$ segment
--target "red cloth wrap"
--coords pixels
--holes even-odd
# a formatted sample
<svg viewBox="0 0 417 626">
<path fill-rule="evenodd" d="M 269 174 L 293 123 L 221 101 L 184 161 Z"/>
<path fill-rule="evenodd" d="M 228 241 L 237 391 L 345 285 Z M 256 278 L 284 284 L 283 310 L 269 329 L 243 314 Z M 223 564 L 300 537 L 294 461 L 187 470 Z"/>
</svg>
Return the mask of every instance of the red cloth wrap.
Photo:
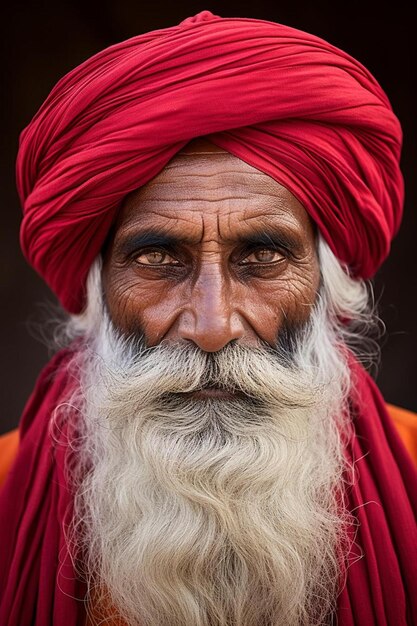
<svg viewBox="0 0 417 626">
<path fill-rule="evenodd" d="M 10 626 L 84 626 L 86 615 L 83 600 L 86 589 L 77 578 L 65 548 L 64 527 L 71 515 L 71 495 L 66 485 L 64 468 L 68 426 L 62 423 L 52 438 L 49 426 L 53 411 L 62 398 L 67 398 L 73 380 L 66 370 L 70 352 L 57 355 L 42 374 L 27 406 L 20 426 L 21 442 L 19 454 L 0 494 L 0 624 Z M 338 626 L 415 626 L 417 622 L 417 472 L 397 433 L 376 385 L 359 364 L 352 359 L 351 366 L 357 400 L 351 404 L 355 436 L 345 452 L 349 460 L 356 462 L 356 483 L 346 489 L 346 501 L 360 525 L 351 527 L 352 538 L 357 530 L 355 553 L 364 555 L 347 569 L 347 581 L 338 599 Z"/>
<path fill-rule="evenodd" d="M 85 279 L 91 263 L 100 251 L 123 197 L 155 176 L 180 148 L 195 137 L 209 135 L 210 140 L 267 174 L 291 190 L 308 211 L 336 256 L 349 266 L 353 274 L 366 278 L 372 276 L 388 253 L 391 240 L 402 218 L 403 182 L 399 167 L 402 132 L 385 93 L 367 70 L 347 54 L 315 36 L 279 24 L 251 19 L 220 18 L 206 11 L 175 26 L 141 35 L 110 47 L 84 62 L 61 79 L 21 136 L 17 165 L 17 184 L 24 212 L 20 242 L 27 258 L 71 313 L 83 308 Z"/>
</svg>

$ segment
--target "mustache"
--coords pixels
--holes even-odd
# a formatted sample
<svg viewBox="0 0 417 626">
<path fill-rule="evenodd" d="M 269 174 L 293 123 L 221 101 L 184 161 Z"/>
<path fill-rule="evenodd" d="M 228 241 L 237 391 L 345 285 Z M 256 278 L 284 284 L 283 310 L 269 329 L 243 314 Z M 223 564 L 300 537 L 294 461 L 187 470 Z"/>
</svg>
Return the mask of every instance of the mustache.
<svg viewBox="0 0 417 626">
<path fill-rule="evenodd" d="M 299 322 L 291 322 L 286 318 L 276 335 L 274 343 L 272 345 L 258 337 L 258 346 L 260 349 L 270 353 L 282 362 L 289 366 L 293 361 L 299 347 L 311 329 L 311 321 Z M 125 336 L 126 341 L 130 343 L 139 356 L 145 350 L 152 350 L 152 348 L 148 343 L 144 328 L 138 323 L 135 328 L 131 328 Z M 209 367 L 215 368 L 216 353 L 207 353 L 201 350 L 201 353 L 207 357 Z M 110 317 L 107 307 L 104 312 L 106 321 L 115 329 Z M 237 340 L 232 340 L 219 353 L 232 346 L 243 345 L 238 343 Z M 186 341 L 183 345 L 193 346 L 192 342 Z M 198 351 L 198 346 L 193 345 Z"/>
<path fill-rule="evenodd" d="M 173 343 L 163 340 L 155 346 L 148 346 L 144 332 L 137 332 L 128 336 L 122 336 L 108 318 L 102 329 L 106 337 L 107 354 L 103 358 L 102 376 L 112 382 L 117 378 L 118 384 L 111 387 L 121 390 L 115 394 L 125 398 L 134 397 L 140 392 L 142 401 L 182 397 L 186 394 L 206 389 L 215 388 L 235 394 L 237 398 L 266 402 L 279 400 L 285 406 L 303 405 L 308 406 L 311 401 L 311 371 L 301 372 L 297 364 L 297 355 L 302 352 L 303 346 L 311 328 L 311 323 L 291 327 L 287 325 L 280 333 L 274 346 L 260 340 L 256 346 L 249 346 L 232 341 L 218 352 L 205 352 L 191 341 Z"/>
</svg>

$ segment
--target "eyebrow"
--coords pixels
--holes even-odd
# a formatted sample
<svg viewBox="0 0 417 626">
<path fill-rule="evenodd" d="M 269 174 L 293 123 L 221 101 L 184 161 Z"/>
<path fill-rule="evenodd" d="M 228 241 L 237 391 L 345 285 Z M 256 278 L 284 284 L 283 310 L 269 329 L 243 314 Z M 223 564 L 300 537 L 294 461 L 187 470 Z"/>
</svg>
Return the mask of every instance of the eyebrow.
<svg viewBox="0 0 417 626">
<path fill-rule="evenodd" d="M 117 247 L 119 252 L 126 257 L 132 254 L 141 248 L 148 247 L 159 247 L 173 250 L 183 244 L 193 245 L 197 244 L 196 238 L 184 235 L 178 236 L 166 233 L 160 230 L 149 229 L 142 232 L 126 235 L 121 241 Z M 269 228 L 255 231 L 249 234 L 241 235 L 236 238 L 236 243 L 254 247 L 259 246 L 283 248 L 294 253 L 302 247 L 302 243 L 299 238 L 288 233 L 284 233 L 280 230 Z"/>
<path fill-rule="evenodd" d="M 270 246 L 284 248 L 290 251 L 295 251 L 300 248 L 301 241 L 295 236 L 273 229 L 269 230 L 263 229 L 250 234 L 239 237 L 239 241 L 248 245 L 254 246 L 262 245 L 266 247 Z"/>
<path fill-rule="evenodd" d="M 182 243 L 195 243 L 195 239 L 185 237 L 185 236 L 178 237 L 170 234 L 166 234 L 158 230 L 146 230 L 146 231 L 129 235 L 123 238 L 118 247 L 122 255 L 127 256 L 144 247 L 156 247 L 169 248 L 173 249 Z"/>
</svg>

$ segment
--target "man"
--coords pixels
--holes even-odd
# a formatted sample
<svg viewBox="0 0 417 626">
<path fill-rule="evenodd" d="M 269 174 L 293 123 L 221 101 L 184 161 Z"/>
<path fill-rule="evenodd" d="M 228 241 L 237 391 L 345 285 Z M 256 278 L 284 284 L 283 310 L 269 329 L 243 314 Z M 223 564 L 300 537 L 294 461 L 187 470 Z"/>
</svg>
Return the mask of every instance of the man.
<svg viewBox="0 0 417 626">
<path fill-rule="evenodd" d="M 206 11 L 172 28 L 149 33 L 103 50 L 61 80 L 23 134 L 18 157 L 18 184 L 24 210 L 21 241 L 26 256 L 57 294 L 70 317 L 64 329 L 68 343 L 43 372 L 21 421 L 19 449 L 2 491 L 0 529 L 4 540 L 0 618 L 8 625 L 111 623 L 151 626 L 406 625 L 416 624 L 416 470 L 375 385 L 358 360 L 367 357 L 365 329 L 374 323 L 366 283 L 386 257 L 401 219 L 403 187 L 399 167 L 401 130 L 384 93 L 369 72 L 348 55 L 315 37 L 278 24 L 253 20 L 219 18 Z"/>
</svg>

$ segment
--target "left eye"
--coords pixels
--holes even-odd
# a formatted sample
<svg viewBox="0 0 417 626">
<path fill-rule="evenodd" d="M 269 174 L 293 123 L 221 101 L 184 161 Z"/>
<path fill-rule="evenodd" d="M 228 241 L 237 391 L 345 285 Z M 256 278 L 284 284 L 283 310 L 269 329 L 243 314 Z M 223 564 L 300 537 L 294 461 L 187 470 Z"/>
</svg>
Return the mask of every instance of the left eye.
<svg viewBox="0 0 417 626">
<path fill-rule="evenodd" d="M 177 263 L 174 258 L 170 256 L 167 252 L 160 250 L 149 250 L 151 251 L 143 252 L 135 258 L 136 262 L 143 265 L 162 265 L 175 264 Z"/>
<path fill-rule="evenodd" d="M 275 250 L 269 249 L 259 249 L 247 256 L 241 263 L 271 263 L 276 262 L 283 259 L 283 255 L 279 252 Z"/>
</svg>

